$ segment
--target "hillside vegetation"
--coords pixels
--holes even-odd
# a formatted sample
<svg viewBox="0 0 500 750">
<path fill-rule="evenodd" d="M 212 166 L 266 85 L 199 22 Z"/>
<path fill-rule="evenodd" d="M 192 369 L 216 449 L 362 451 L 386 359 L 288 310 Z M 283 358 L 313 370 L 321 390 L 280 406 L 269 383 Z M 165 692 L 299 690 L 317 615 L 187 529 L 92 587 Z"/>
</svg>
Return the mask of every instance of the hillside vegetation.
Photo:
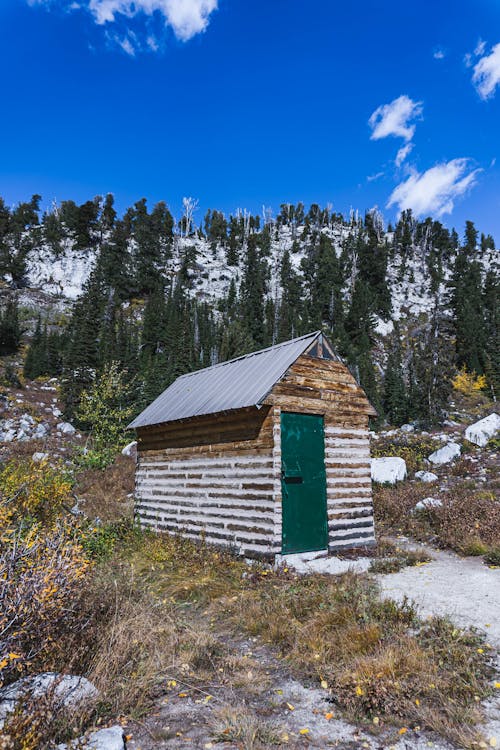
<svg viewBox="0 0 500 750">
<path fill-rule="evenodd" d="M 200 223 L 194 201 L 185 198 L 183 216 L 177 222 L 163 202 L 150 210 L 142 199 L 118 218 L 111 195 L 79 205 L 67 200 L 41 215 L 38 196 L 12 209 L 0 203 L 0 275 L 5 280 L 1 293 L 1 355 L 16 354 L 25 331 L 30 343 L 24 365 L 24 376 L 54 375 L 62 379 L 65 416 L 88 428 L 88 420 L 81 408 L 81 396 L 104 375 L 106 381 L 117 377 L 128 402 L 136 413 L 180 374 L 318 329 L 323 329 L 366 390 L 382 419 L 396 425 L 413 419 L 427 425 L 440 420 L 448 407 L 452 379 L 459 373 L 476 381 L 487 398 L 496 398 L 499 382 L 498 255 L 492 238 L 479 233 L 470 221 L 462 238 L 431 218 L 419 222 L 406 210 L 396 225 L 386 227 L 377 211 L 346 218 L 326 208 L 283 205 L 275 217 L 269 210 L 256 217 L 243 210 L 229 217 L 211 209 Z M 15 358 L 5 375 L 10 383 L 18 377 Z"/>
</svg>

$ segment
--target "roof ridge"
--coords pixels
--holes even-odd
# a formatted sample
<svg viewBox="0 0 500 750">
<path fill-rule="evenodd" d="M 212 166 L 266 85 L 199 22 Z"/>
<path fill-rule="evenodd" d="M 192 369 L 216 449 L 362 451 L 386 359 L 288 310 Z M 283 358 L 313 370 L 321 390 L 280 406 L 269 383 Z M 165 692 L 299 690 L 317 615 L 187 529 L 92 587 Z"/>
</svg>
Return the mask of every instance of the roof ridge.
<svg viewBox="0 0 500 750">
<path fill-rule="evenodd" d="M 287 345 L 291 345 L 308 338 L 313 338 L 321 333 L 318 329 L 317 331 L 276 344 L 270 346 L 263 349 L 247 353 L 248 354 L 241 355 L 232 359 L 217 363 L 213 365 L 186 373 L 182 375 L 178 376 L 177 380 L 188 378 L 201 372 L 202 371 L 206 371 L 234 363 L 235 362 L 250 358 L 271 350 L 280 348 Z"/>
</svg>

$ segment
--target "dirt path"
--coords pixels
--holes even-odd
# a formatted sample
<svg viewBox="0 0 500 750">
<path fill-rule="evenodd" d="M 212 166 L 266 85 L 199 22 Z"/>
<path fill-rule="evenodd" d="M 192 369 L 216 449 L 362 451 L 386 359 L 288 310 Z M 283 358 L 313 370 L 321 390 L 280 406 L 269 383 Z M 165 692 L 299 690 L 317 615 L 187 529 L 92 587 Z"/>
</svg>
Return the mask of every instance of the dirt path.
<svg viewBox="0 0 500 750">
<path fill-rule="evenodd" d="M 424 545 L 412 543 L 410 548 L 425 550 L 433 558 L 430 563 L 416 567 L 407 567 L 396 573 L 377 576 L 384 595 L 400 601 L 406 595 L 415 601 L 423 615 L 448 615 L 453 621 L 462 626 L 475 627 L 485 632 L 490 643 L 500 649 L 500 569 L 492 569 L 487 567 L 480 558 L 462 558 L 454 553 L 434 550 Z"/>
<path fill-rule="evenodd" d="M 203 692 L 178 683 L 158 700 L 155 710 L 140 722 L 131 722 L 124 730 L 130 736 L 126 750 L 178 750 L 185 748 L 224 750 L 269 750 L 273 747 L 289 750 L 325 750 L 330 747 L 339 750 L 429 750 L 452 750 L 451 746 L 431 733 L 409 730 L 402 738 L 394 727 L 380 727 L 375 734 L 343 719 L 332 702 L 329 691 L 303 684 L 291 677 L 283 660 L 276 657 L 271 650 L 255 638 L 229 639 L 237 661 L 246 657 L 253 677 L 242 686 L 240 676 L 225 675 L 219 683 L 205 684 Z"/>
</svg>

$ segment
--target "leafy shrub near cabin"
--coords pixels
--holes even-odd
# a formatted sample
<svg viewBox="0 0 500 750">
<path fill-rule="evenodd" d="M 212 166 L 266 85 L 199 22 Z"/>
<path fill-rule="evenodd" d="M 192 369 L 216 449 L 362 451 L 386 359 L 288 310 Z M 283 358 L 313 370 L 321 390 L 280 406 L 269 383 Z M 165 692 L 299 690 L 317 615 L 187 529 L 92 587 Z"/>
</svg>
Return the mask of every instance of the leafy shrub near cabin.
<svg viewBox="0 0 500 750">
<path fill-rule="evenodd" d="M 51 524 L 57 517 L 66 503 L 73 504 L 71 496 L 71 479 L 60 468 L 52 466 L 46 461 L 38 462 L 23 460 L 14 460 L 7 463 L 0 473 L 0 528 L 6 528 L 22 520 L 24 526 L 29 525 L 30 521 Z"/>
<path fill-rule="evenodd" d="M 12 526 L 1 534 L 0 546 L 0 685 L 11 681 L 26 672 L 61 668 L 65 665 L 67 640 L 70 633 L 73 640 L 85 625 L 82 621 L 80 602 L 85 586 L 85 579 L 92 565 L 85 552 L 81 543 L 77 541 L 73 524 L 59 518 L 49 530 L 38 523 L 33 523 L 28 529 Z"/>
</svg>

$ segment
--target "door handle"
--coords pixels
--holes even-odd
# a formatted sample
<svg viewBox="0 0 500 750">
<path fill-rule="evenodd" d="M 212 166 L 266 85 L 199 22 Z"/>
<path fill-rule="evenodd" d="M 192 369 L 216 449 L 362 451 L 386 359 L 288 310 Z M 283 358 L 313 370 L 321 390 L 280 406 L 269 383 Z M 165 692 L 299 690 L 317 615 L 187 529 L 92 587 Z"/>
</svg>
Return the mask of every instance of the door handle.
<svg viewBox="0 0 500 750">
<path fill-rule="evenodd" d="M 303 477 L 301 476 L 285 476 L 282 472 L 282 477 L 285 483 L 288 484 L 302 484 L 303 482 Z"/>
</svg>

